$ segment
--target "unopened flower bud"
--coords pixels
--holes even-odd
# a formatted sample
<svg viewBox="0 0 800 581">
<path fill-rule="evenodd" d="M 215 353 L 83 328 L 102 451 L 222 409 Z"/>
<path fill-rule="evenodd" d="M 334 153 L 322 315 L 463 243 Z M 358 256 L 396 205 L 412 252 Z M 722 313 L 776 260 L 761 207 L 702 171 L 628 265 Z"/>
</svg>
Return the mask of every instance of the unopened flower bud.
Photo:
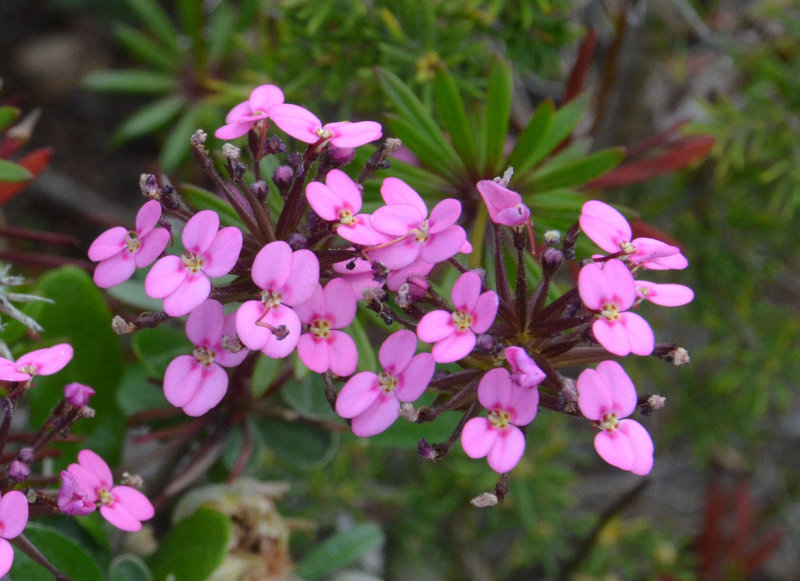
<svg viewBox="0 0 800 581">
<path fill-rule="evenodd" d="M 68 383 L 64 388 L 64 398 L 72 405 L 78 407 L 86 406 L 88 403 L 91 396 L 95 394 L 95 391 L 90 386 L 76 382 Z"/>
<path fill-rule="evenodd" d="M 202 129 L 198 129 L 192 136 L 190 140 L 191 146 L 199 150 L 204 150 L 204 145 L 207 139 L 207 135 Z"/>
<path fill-rule="evenodd" d="M 396 138 L 388 138 L 383 142 L 383 147 L 386 157 L 391 156 L 401 148 L 403 144 L 401 140 Z"/>
<path fill-rule="evenodd" d="M 549 230 L 544 233 L 544 244 L 547 246 L 556 246 L 560 243 L 561 239 L 561 235 L 560 231 L 556 230 Z"/>
<path fill-rule="evenodd" d="M 499 502 L 497 496 L 494 494 L 489 492 L 485 492 L 480 495 L 475 497 L 470 501 L 472 505 L 478 508 L 488 508 L 492 507 L 497 506 Z"/>
<path fill-rule="evenodd" d="M 423 459 L 427 460 L 432 461 L 437 459 L 439 455 L 437 451 L 424 439 L 420 439 L 418 445 L 418 450 L 419 456 Z"/>
<path fill-rule="evenodd" d="M 87 419 L 94 418 L 96 414 L 96 411 L 92 408 L 88 406 L 82 406 L 84 407 L 80 408 L 80 413 L 81 417 Z"/>
<path fill-rule="evenodd" d="M 477 336 L 476 341 L 476 349 L 482 352 L 487 353 L 493 353 L 495 349 L 496 345 L 496 341 L 494 337 L 488 333 L 484 333 Z"/>
<path fill-rule="evenodd" d="M 303 235 L 299 233 L 293 233 L 288 237 L 286 241 L 292 250 L 294 251 L 307 248 L 307 238 Z"/>
<path fill-rule="evenodd" d="M 657 394 L 653 394 L 648 398 L 647 403 L 652 410 L 659 410 L 664 408 L 666 403 L 666 398 L 663 396 Z"/>
<path fill-rule="evenodd" d="M 120 484 L 134 488 L 140 490 L 143 488 L 144 484 L 142 477 L 137 474 L 131 474 L 128 472 L 124 472 L 120 481 Z"/>
<path fill-rule="evenodd" d="M 119 315 L 115 315 L 112 320 L 112 330 L 118 335 L 124 335 L 132 333 L 136 330 L 136 325 L 127 321 Z"/>
<path fill-rule="evenodd" d="M 266 140 L 264 149 L 264 153 L 269 154 L 283 153 L 286 149 L 285 145 L 282 139 L 278 135 L 274 135 Z"/>
<path fill-rule="evenodd" d="M 35 454 L 33 448 L 27 446 L 20 449 L 17 454 L 17 459 L 20 461 L 28 464 L 32 462 Z"/>
<path fill-rule="evenodd" d="M 273 173 L 272 178 L 273 181 L 279 189 L 287 187 L 291 184 L 294 174 L 292 168 L 286 165 L 282 165 L 277 167 Z"/>
<path fill-rule="evenodd" d="M 224 143 L 221 150 L 223 155 L 230 161 L 239 161 L 241 153 L 241 149 L 229 143 Z"/>
<path fill-rule="evenodd" d="M 330 157 L 332 162 L 337 166 L 345 165 L 351 162 L 355 156 L 355 148 L 331 148 L 329 152 Z"/>
<path fill-rule="evenodd" d="M 554 274 L 562 265 L 564 256 L 560 250 L 550 247 L 546 247 L 542 253 L 541 262 L 544 272 L 548 275 Z"/>
<path fill-rule="evenodd" d="M 21 462 L 17 460 L 13 460 L 9 465 L 8 472 L 8 476 L 12 481 L 19 482 L 26 480 L 30 474 L 30 470 L 29 466 L 25 463 Z"/>
<path fill-rule="evenodd" d="M 401 403 L 399 412 L 399 416 L 405 420 L 413 423 L 417 421 L 418 415 L 416 410 L 412 404 L 407 402 L 405 403 Z"/>
<path fill-rule="evenodd" d="M 154 199 L 160 199 L 160 192 L 156 176 L 153 174 L 140 174 L 139 185 L 142 194 L 146 197 Z"/>
<path fill-rule="evenodd" d="M 672 357 L 672 361 L 675 366 L 681 366 L 690 363 L 690 357 L 688 352 L 685 348 L 679 347 L 673 351 Z"/>
<path fill-rule="evenodd" d="M 250 185 L 250 189 L 251 191 L 257 199 L 262 200 L 267 196 L 268 191 L 268 187 L 267 183 L 263 180 L 259 180 Z"/>
</svg>

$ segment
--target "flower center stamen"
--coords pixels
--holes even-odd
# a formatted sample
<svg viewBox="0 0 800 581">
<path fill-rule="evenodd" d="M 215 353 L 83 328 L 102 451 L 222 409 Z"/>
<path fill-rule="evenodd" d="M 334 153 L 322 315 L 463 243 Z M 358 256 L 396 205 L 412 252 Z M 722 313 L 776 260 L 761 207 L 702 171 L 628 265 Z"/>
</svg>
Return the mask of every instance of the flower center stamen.
<svg viewBox="0 0 800 581">
<path fill-rule="evenodd" d="M 139 248 L 141 243 L 136 232 L 134 231 L 128 231 L 126 235 L 125 244 L 125 249 L 130 253 L 135 253 Z"/>
<path fill-rule="evenodd" d="M 326 319 L 315 319 L 311 324 L 309 328 L 310 333 L 317 339 L 320 340 L 329 339 L 331 332 L 331 323 Z"/>
<path fill-rule="evenodd" d="M 488 416 L 489 422 L 495 427 L 501 430 L 505 430 L 509 426 L 510 422 L 510 414 L 504 410 L 497 409 L 491 411 Z"/>
<path fill-rule="evenodd" d="M 215 350 L 196 346 L 193 350 L 193 355 L 200 364 L 206 367 L 210 367 L 214 363 L 215 357 Z"/>
<path fill-rule="evenodd" d="M 114 500 L 114 496 L 104 487 L 97 491 L 98 500 L 104 505 L 108 505 L 113 504 Z"/>
<path fill-rule="evenodd" d="M 196 273 L 202 270 L 205 260 L 203 256 L 192 253 L 187 252 L 182 255 L 181 258 L 182 261 L 187 270 L 192 273 Z"/>
<path fill-rule="evenodd" d="M 620 248 L 623 253 L 628 255 L 636 253 L 636 249 L 634 245 L 633 245 L 628 241 L 623 241 L 621 242 L 620 243 Z"/>
<path fill-rule="evenodd" d="M 602 317 L 610 321 L 619 320 L 620 316 L 619 313 L 619 309 L 616 303 L 605 303 L 600 313 Z"/>
<path fill-rule="evenodd" d="M 30 375 L 35 375 L 37 370 L 36 369 L 34 365 L 30 364 L 22 366 L 17 369 L 21 373 L 26 373 Z"/>
<path fill-rule="evenodd" d="M 417 243 L 421 244 L 425 242 L 429 237 L 428 228 L 429 226 L 427 218 L 421 223 L 420 227 L 412 230 L 411 233 L 414 237 Z"/>
<path fill-rule="evenodd" d="M 604 415 L 602 420 L 599 424 L 600 428 L 606 431 L 612 432 L 616 430 L 618 426 L 619 422 L 618 418 L 616 413 L 612 412 Z"/>
<path fill-rule="evenodd" d="M 354 225 L 356 221 L 352 213 L 349 209 L 344 209 L 339 212 L 339 223 L 346 226 L 350 226 Z"/>
<path fill-rule="evenodd" d="M 459 310 L 452 313 L 452 320 L 455 327 L 458 332 L 463 332 L 468 330 L 472 324 L 473 320 L 471 314 L 467 312 Z"/>
<path fill-rule="evenodd" d="M 321 139 L 329 139 L 332 137 L 332 133 L 329 129 L 321 128 L 316 130 L 316 135 Z"/>
<path fill-rule="evenodd" d="M 398 384 L 397 378 L 391 374 L 383 370 L 378 376 L 380 388 L 387 394 L 392 393 L 396 388 Z"/>
<path fill-rule="evenodd" d="M 261 299 L 264 305 L 269 308 L 276 308 L 281 304 L 282 296 L 280 292 L 276 290 L 271 289 L 262 291 L 261 295 Z"/>
</svg>

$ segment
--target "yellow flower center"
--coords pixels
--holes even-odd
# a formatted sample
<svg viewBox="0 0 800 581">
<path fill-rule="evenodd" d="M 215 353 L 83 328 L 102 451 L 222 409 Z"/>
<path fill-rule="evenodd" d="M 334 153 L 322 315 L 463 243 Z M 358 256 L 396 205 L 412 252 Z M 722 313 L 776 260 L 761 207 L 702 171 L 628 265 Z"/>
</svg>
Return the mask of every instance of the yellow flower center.
<svg viewBox="0 0 800 581">
<path fill-rule="evenodd" d="M 620 248 L 623 253 L 628 254 L 632 254 L 636 252 L 636 249 L 634 245 L 633 245 L 628 241 L 623 241 L 621 242 L 620 243 Z"/>
<path fill-rule="evenodd" d="M 382 371 L 378 376 L 379 380 L 379 384 L 382 390 L 386 393 L 391 393 L 397 388 L 398 382 L 397 378 L 385 371 Z"/>
<path fill-rule="evenodd" d="M 472 324 L 473 320 L 471 314 L 467 312 L 458 310 L 452 313 L 452 320 L 455 327 L 458 332 L 463 332 L 468 330 Z"/>
<path fill-rule="evenodd" d="M 411 234 L 414 236 L 417 243 L 421 244 L 427 240 L 429 236 L 428 229 L 429 225 L 427 220 L 425 220 L 421 223 L 420 228 L 412 229 Z"/>
<path fill-rule="evenodd" d="M 205 260 L 203 256 L 192 253 L 186 252 L 181 257 L 182 262 L 190 273 L 196 273 L 202 270 Z"/>
<path fill-rule="evenodd" d="M 333 136 L 330 130 L 323 128 L 321 128 L 316 130 L 316 135 L 321 139 L 329 139 Z"/>
<path fill-rule="evenodd" d="M 275 308 L 281 304 L 282 296 L 279 291 L 273 290 L 271 289 L 262 291 L 261 295 L 261 299 L 265 306 L 269 308 Z"/>
<path fill-rule="evenodd" d="M 619 320 L 619 310 L 618 306 L 614 303 L 607 303 L 603 305 L 603 308 L 600 313 L 600 316 L 610 321 Z"/>
<path fill-rule="evenodd" d="M 318 340 L 329 339 L 331 332 L 331 325 L 329 321 L 325 319 L 315 319 L 311 324 L 309 328 L 310 333 Z"/>
<path fill-rule="evenodd" d="M 600 428 L 606 431 L 612 432 L 617 429 L 619 422 L 617 415 L 613 412 L 604 415 L 602 420 L 599 424 Z"/>
<path fill-rule="evenodd" d="M 489 422 L 495 427 L 501 430 L 505 430 L 509 426 L 510 422 L 510 414 L 506 411 L 497 409 L 490 412 L 488 417 Z"/>
<path fill-rule="evenodd" d="M 26 373 L 30 375 L 35 375 L 36 373 L 36 368 L 31 364 L 30 364 L 22 366 L 17 369 L 21 373 Z"/>
<path fill-rule="evenodd" d="M 205 367 L 210 367 L 214 363 L 215 357 L 215 351 L 212 349 L 208 349 L 196 346 L 193 350 L 193 355 L 199 363 Z"/>
<path fill-rule="evenodd" d="M 346 226 L 352 226 L 356 222 L 354 217 L 352 213 L 349 209 L 344 209 L 339 212 L 339 223 Z"/>
<path fill-rule="evenodd" d="M 102 505 L 108 505 L 113 504 L 114 500 L 114 496 L 104 487 L 97 491 L 98 498 Z"/>
<path fill-rule="evenodd" d="M 125 246 L 129 253 L 134 253 L 139 249 L 140 245 L 140 241 L 136 232 L 134 231 L 128 231 L 126 235 Z"/>
</svg>

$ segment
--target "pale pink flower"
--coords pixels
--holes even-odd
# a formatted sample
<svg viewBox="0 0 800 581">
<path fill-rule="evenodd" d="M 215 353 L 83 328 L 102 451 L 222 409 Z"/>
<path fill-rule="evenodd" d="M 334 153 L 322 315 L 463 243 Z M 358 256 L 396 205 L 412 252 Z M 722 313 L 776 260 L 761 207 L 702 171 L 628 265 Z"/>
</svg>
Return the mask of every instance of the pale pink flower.
<svg viewBox="0 0 800 581">
<path fill-rule="evenodd" d="M 93 276 L 96 285 L 101 288 L 108 288 L 122 283 L 130 278 L 136 269 L 148 266 L 161 254 L 169 242 L 170 234 L 165 228 L 155 228 L 161 216 L 161 204 L 155 200 L 150 200 L 144 204 L 137 214 L 135 230 L 128 230 L 120 226 L 109 229 L 100 235 L 91 245 L 88 251 L 88 256 L 92 261 L 99 262 L 95 269 Z"/>
<path fill-rule="evenodd" d="M 73 357 L 73 347 L 65 342 L 48 348 L 38 349 L 23 355 L 15 362 L 0 357 L 0 380 L 13 381 L 27 381 L 38 375 L 53 375 L 65 367 Z"/>
<path fill-rule="evenodd" d="M 637 297 L 641 300 L 647 300 L 658 305 L 672 307 L 685 305 L 692 301 L 694 297 L 694 293 L 691 288 L 684 285 L 676 284 L 661 284 L 637 279 L 635 282 Z"/>
<path fill-rule="evenodd" d="M 236 264 L 242 245 L 242 232 L 234 226 L 219 229 L 219 216 L 213 210 L 204 210 L 196 214 L 186 223 L 182 235 L 182 241 L 186 251 L 181 257 L 172 255 L 161 258 L 152 268 L 145 279 L 145 290 L 149 297 L 163 299 L 164 310 L 169 316 L 178 317 L 187 314 L 201 304 L 209 295 L 211 288 L 210 278 L 216 278 L 226 275 Z"/>
<path fill-rule="evenodd" d="M 461 275 L 454 285 L 451 295 L 454 308 L 453 312 L 438 310 L 427 313 L 420 321 L 417 328 L 418 337 L 424 342 L 435 343 L 432 352 L 435 361 L 441 363 L 454 362 L 468 355 L 476 344 L 476 335 L 487 331 L 494 321 L 499 303 L 497 295 L 494 291 L 481 292 L 481 280 L 478 274 L 470 271 Z"/>
<path fill-rule="evenodd" d="M 581 229 L 602 249 L 611 254 L 622 253 L 622 258 L 645 268 L 654 270 L 683 269 L 688 266 L 688 261 L 681 253 L 679 248 L 654 239 L 641 237 L 632 240 L 632 231 L 628 222 L 621 213 L 609 205 L 596 200 L 590 200 L 583 205 L 580 221 Z"/>
<path fill-rule="evenodd" d="M 318 284 L 314 293 L 308 301 L 296 306 L 295 310 L 303 323 L 308 324 L 308 332 L 301 335 L 297 347 L 298 356 L 309 369 L 318 373 L 323 373 L 329 370 L 336 375 L 345 376 L 352 374 L 357 367 L 358 355 L 355 343 L 350 336 L 339 330 L 349 325 L 355 317 L 357 300 L 349 284 L 340 278 L 330 280 L 324 288 Z"/>
<path fill-rule="evenodd" d="M 602 267 L 597 263 L 589 263 L 580 270 L 578 286 L 581 299 L 587 308 L 596 312 L 596 318 L 592 325 L 593 334 L 599 343 L 612 354 L 623 356 L 632 353 L 639 355 L 650 355 L 654 347 L 654 334 L 648 323 L 638 314 L 627 312 L 633 305 L 636 299 L 635 281 L 628 267 L 620 260 L 610 259 Z"/>
<path fill-rule="evenodd" d="M 355 244 L 364 245 L 373 245 L 382 242 L 385 238 L 372 229 L 369 214 L 358 214 L 362 206 L 362 194 L 360 186 L 356 183 L 345 173 L 338 169 L 333 169 L 327 173 L 325 184 L 317 181 L 310 182 L 306 187 L 306 197 L 310 206 L 323 220 L 336 223 L 336 231 L 338 235 Z"/>
<path fill-rule="evenodd" d="M 302 329 L 300 318 L 291 307 L 309 300 L 318 286 L 319 278 L 319 263 L 315 254 L 309 250 L 303 249 L 293 252 L 285 241 L 275 241 L 264 246 L 256 256 L 251 271 L 252 280 L 262 290 L 260 300 L 246 301 L 236 312 L 236 327 L 240 340 L 251 349 L 259 349 L 270 358 L 283 358 L 290 354 L 297 345 Z"/>
<path fill-rule="evenodd" d="M 88 405 L 89 398 L 95 394 L 95 390 L 89 386 L 78 382 L 73 382 L 64 386 L 64 396 L 68 403 L 77 407 L 82 407 Z"/>
<path fill-rule="evenodd" d="M 478 387 L 478 399 L 481 405 L 489 411 L 488 417 L 472 417 L 464 426 L 461 436 L 462 447 L 467 455 L 472 458 L 480 458 L 486 456 L 490 468 L 499 473 L 507 473 L 515 467 L 523 455 L 525 447 L 525 438 L 518 426 L 524 426 L 532 422 L 536 415 L 539 398 L 538 389 L 523 388 L 512 382 L 509 372 L 503 368 L 495 368 L 490 370 L 482 377 Z"/>
<path fill-rule="evenodd" d="M 529 222 L 530 218 L 530 209 L 523 203 L 520 194 L 510 190 L 502 184 L 492 180 L 480 180 L 476 186 L 489 212 L 490 218 L 494 223 L 509 226 L 520 226 Z"/>
<path fill-rule="evenodd" d="M 612 361 L 603 361 L 595 369 L 585 369 L 577 379 L 578 403 L 581 412 L 586 418 L 595 422 L 600 431 L 595 438 L 595 447 L 598 453 L 605 461 L 614 466 L 638 475 L 646 475 L 651 471 L 653 464 L 653 442 L 645 428 L 635 420 L 623 419 L 632 414 L 637 404 L 637 394 L 632 381 L 619 363 Z"/>
<path fill-rule="evenodd" d="M 59 495 L 58 503 L 61 510 L 70 514 L 80 514 L 79 510 L 86 510 L 89 505 L 99 505 L 101 515 L 114 526 L 122 530 L 133 532 L 140 530 L 142 521 L 151 519 L 154 515 L 154 508 L 144 494 L 129 486 L 113 486 L 113 479 L 111 471 L 105 461 L 91 450 L 81 450 L 78 455 L 78 463 L 70 464 L 66 471 L 62 472 L 62 488 Z"/>
<path fill-rule="evenodd" d="M 14 555 L 14 551 L 7 539 L 12 539 L 20 535 L 27 524 L 29 513 L 28 501 L 23 493 L 14 489 L 0 496 L 0 577 L 4 577 L 12 567 Z"/>
<path fill-rule="evenodd" d="M 526 352 L 523 348 L 516 346 L 512 346 L 505 349 L 505 356 L 511 368 L 511 378 L 513 383 L 521 387 L 528 388 L 533 388 L 537 386 L 545 379 L 546 375 Z"/>
<path fill-rule="evenodd" d="M 352 418 L 351 425 L 354 434 L 360 437 L 368 437 L 385 431 L 399 416 L 400 402 L 412 402 L 417 400 L 424 392 L 434 373 L 435 363 L 431 355 L 427 353 L 414 354 L 417 347 L 417 339 L 413 332 L 406 330 L 401 330 L 394 333 L 385 340 L 379 351 L 379 361 L 384 369 L 378 374 L 368 371 L 355 374 L 343 387 L 336 400 L 336 411 L 342 418 Z"/>
<path fill-rule="evenodd" d="M 248 100 L 237 105 L 228 113 L 225 120 L 227 124 L 215 131 L 215 138 L 226 140 L 234 139 L 245 135 L 258 122 L 268 119 L 272 108 L 284 102 L 284 94 L 277 86 L 266 84 L 257 87 L 252 91 Z"/>
<path fill-rule="evenodd" d="M 270 116 L 274 123 L 283 131 L 289 135 L 303 142 L 311 144 L 324 140 L 335 148 L 354 148 L 379 139 L 382 134 L 381 124 L 372 121 L 328 123 L 324 125 L 314 114 L 302 107 L 292 104 L 281 104 L 271 109 Z"/>
<path fill-rule="evenodd" d="M 386 241 L 367 250 L 370 258 L 383 263 L 391 270 L 399 269 L 410 264 L 419 258 L 428 263 L 434 264 L 448 259 L 463 249 L 472 249 L 466 245 L 466 234 L 464 229 L 456 224 L 461 212 L 461 203 L 451 197 L 441 201 L 434 207 L 429 216 L 427 206 L 417 192 L 400 179 L 389 177 L 382 182 L 381 193 L 386 205 L 378 209 L 372 214 L 371 221 L 373 229 L 386 237 Z"/>
<path fill-rule="evenodd" d="M 204 414 L 217 405 L 225 395 L 228 385 L 228 376 L 223 367 L 233 367 L 239 365 L 250 352 L 246 349 L 242 349 L 235 353 L 226 350 L 223 345 L 224 336 L 235 337 L 235 313 L 225 316 L 222 305 L 216 300 L 208 299 L 190 313 L 186 323 L 186 334 L 194 346 L 192 355 L 182 355 L 175 358 L 167 367 L 164 378 L 164 393 L 167 400 L 176 407 L 181 407 L 187 415 L 196 417 Z"/>
</svg>

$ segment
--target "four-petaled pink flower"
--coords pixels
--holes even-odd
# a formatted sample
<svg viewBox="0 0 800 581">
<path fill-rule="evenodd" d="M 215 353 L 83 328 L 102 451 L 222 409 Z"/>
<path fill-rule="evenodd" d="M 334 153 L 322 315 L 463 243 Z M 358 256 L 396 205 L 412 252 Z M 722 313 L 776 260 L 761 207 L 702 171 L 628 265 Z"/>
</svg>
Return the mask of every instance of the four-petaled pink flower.
<svg viewBox="0 0 800 581">
<path fill-rule="evenodd" d="M 20 535 L 27 524 L 29 513 L 28 501 L 23 493 L 14 489 L 0 496 L 0 577 L 4 577 L 12 567 L 14 555 L 13 548 L 7 539 L 12 539 Z"/>
<path fill-rule="evenodd" d="M 524 453 L 525 445 L 525 438 L 518 426 L 528 425 L 536 416 L 539 397 L 538 389 L 523 388 L 513 383 L 509 372 L 503 368 L 495 368 L 490 370 L 482 377 L 478 387 L 478 399 L 481 405 L 490 412 L 488 417 L 476 417 L 469 420 L 464 426 L 461 436 L 461 443 L 466 454 L 472 458 L 478 458 L 486 456 L 489 466 L 498 473 L 507 473 L 515 467 Z"/>
<path fill-rule="evenodd" d="M 336 148 L 354 148 L 379 139 L 382 134 L 382 129 L 379 123 L 371 121 L 353 122 L 339 122 L 323 124 L 314 114 L 302 107 L 292 104 L 282 104 L 271 108 L 270 117 L 279 128 L 289 135 L 303 142 L 311 144 L 316 143 L 321 140 Z"/>
<path fill-rule="evenodd" d="M 89 386 L 78 382 L 73 382 L 64 386 L 64 396 L 68 403 L 77 407 L 82 407 L 88 405 L 89 399 L 91 396 L 95 395 L 95 390 Z"/>
<path fill-rule="evenodd" d="M 135 532 L 141 529 L 141 522 L 150 519 L 154 516 L 154 508 L 146 496 L 136 489 L 125 485 L 114 486 L 111 470 L 102 458 L 91 450 L 81 450 L 78 455 L 78 463 L 70 464 L 66 471 L 62 472 L 62 488 L 59 495 L 58 504 L 60 509 L 68 514 L 82 514 L 78 512 L 69 512 L 81 509 L 86 510 L 91 505 L 99 505 L 101 515 L 114 526 L 125 531 Z"/>
<path fill-rule="evenodd" d="M 520 226 L 529 222 L 530 218 L 530 209 L 523 203 L 520 194 L 510 190 L 494 180 L 480 180 L 476 186 L 489 212 L 490 218 L 494 223 L 509 226 Z"/>
<path fill-rule="evenodd" d="M 516 346 L 512 346 L 505 349 L 505 356 L 511 368 L 511 378 L 513 383 L 521 387 L 528 388 L 535 388 L 545 379 L 546 375 L 526 352 L 523 348 Z"/>
<path fill-rule="evenodd" d="M 338 235 L 355 244 L 364 245 L 374 245 L 382 241 L 383 237 L 372 229 L 369 215 L 358 213 L 362 206 L 362 195 L 361 188 L 345 173 L 338 169 L 333 169 L 327 174 L 325 183 L 317 181 L 310 182 L 306 188 L 306 197 L 310 206 L 323 220 L 336 223 L 336 231 Z"/>
<path fill-rule="evenodd" d="M 654 334 L 648 323 L 638 314 L 627 312 L 633 305 L 636 299 L 636 290 L 634 278 L 627 266 L 620 260 L 610 259 L 602 267 L 597 263 L 589 263 L 580 270 L 578 287 L 581 298 L 588 309 L 597 312 L 592 328 L 594 336 L 603 347 L 615 355 L 624 356 L 633 353 L 639 355 L 650 355 L 654 348 Z"/>
<path fill-rule="evenodd" d="M 257 123 L 268 118 L 272 108 L 284 102 L 283 92 L 277 86 L 267 84 L 256 87 L 251 93 L 248 100 L 237 105 L 228 113 L 225 120 L 226 124 L 215 131 L 215 138 L 227 140 L 234 139 L 245 135 Z"/>
<path fill-rule="evenodd" d="M 422 341 L 435 344 L 431 352 L 436 362 L 445 363 L 454 362 L 468 355 L 476 344 L 476 335 L 487 331 L 494 321 L 499 304 L 497 294 L 491 290 L 481 294 L 481 280 L 478 274 L 469 271 L 461 275 L 454 285 L 451 293 L 454 309 L 452 313 L 441 310 L 429 312 L 420 321 L 417 328 L 417 335 Z"/>
<path fill-rule="evenodd" d="M 632 231 L 628 222 L 621 213 L 609 205 L 596 200 L 590 200 L 583 205 L 580 220 L 580 227 L 594 243 L 607 252 L 614 254 L 621 253 L 621 257 L 631 262 L 652 270 L 685 269 L 688 265 L 688 261 L 681 253 L 679 248 L 655 239 L 642 237 L 631 240 Z"/>
<path fill-rule="evenodd" d="M 378 374 L 368 371 L 358 373 L 348 380 L 336 399 L 336 411 L 342 418 L 352 418 L 351 425 L 354 434 L 361 437 L 368 437 L 385 431 L 399 416 L 400 402 L 413 402 L 421 396 L 432 377 L 435 369 L 435 363 L 431 355 L 427 353 L 414 354 L 417 346 L 416 336 L 410 330 L 401 330 L 394 333 L 385 340 L 379 351 L 379 361 L 384 369 Z"/>
<path fill-rule="evenodd" d="M 318 373 L 323 373 L 329 370 L 340 377 L 352 374 L 357 367 L 358 355 L 355 343 L 351 337 L 338 329 L 348 326 L 356 316 L 357 300 L 349 284 L 340 278 L 330 280 L 324 288 L 318 284 L 314 293 L 308 301 L 294 307 L 302 322 L 308 324 L 308 332 L 301 335 L 297 347 L 297 353 L 303 363 L 310 369 Z"/>
<path fill-rule="evenodd" d="M 368 249 L 369 259 L 381 262 L 391 270 L 399 269 L 410 264 L 419 258 L 428 263 L 434 264 L 448 259 L 465 248 L 466 234 L 463 228 L 455 224 L 461 213 L 461 203 L 451 198 L 440 201 L 432 210 L 429 218 L 426 204 L 416 191 L 398 178 L 387 178 L 382 182 L 381 193 L 386 205 L 377 209 L 372 215 L 371 222 L 373 229 L 384 236 L 384 242 Z"/>
<path fill-rule="evenodd" d="M 225 395 L 228 385 L 228 376 L 223 367 L 233 367 L 239 365 L 250 351 L 242 349 L 235 353 L 226 350 L 223 345 L 224 336 L 235 337 L 235 313 L 225 316 L 222 305 L 217 300 L 207 299 L 188 316 L 186 324 L 186 334 L 195 346 L 191 355 L 182 355 L 175 358 L 167 367 L 164 378 L 164 394 L 171 404 L 182 409 L 188 416 L 201 416 L 217 405 Z"/>
<path fill-rule="evenodd" d="M 0 380 L 13 381 L 27 381 L 38 375 L 53 375 L 65 367 L 73 357 L 73 347 L 65 342 L 46 348 L 35 350 L 23 355 L 15 362 L 0 357 Z"/>
<path fill-rule="evenodd" d="M 319 263 L 315 253 L 305 249 L 293 251 L 285 241 L 275 241 L 264 246 L 256 256 L 251 271 L 252 280 L 262 289 L 260 300 L 246 301 L 236 312 L 236 328 L 240 339 L 249 349 L 260 350 L 270 358 L 283 358 L 290 354 L 297 345 L 302 328 L 299 316 L 291 307 L 309 300 L 319 283 Z"/>
<path fill-rule="evenodd" d="M 637 297 L 641 300 L 647 300 L 658 305 L 672 307 L 685 305 L 692 301 L 694 297 L 694 293 L 691 288 L 684 285 L 676 284 L 661 284 L 637 279 L 635 282 Z"/>
<path fill-rule="evenodd" d="M 150 297 L 163 299 L 164 310 L 169 316 L 178 317 L 187 314 L 200 305 L 209 295 L 211 288 L 210 278 L 225 276 L 233 267 L 238 259 L 242 244 L 242 233 L 238 228 L 231 226 L 219 230 L 219 216 L 213 210 L 205 210 L 197 213 L 187 223 L 182 234 L 182 240 L 186 251 L 181 257 L 172 255 L 161 258 L 152 268 L 145 279 L 145 290 Z"/>
<path fill-rule="evenodd" d="M 632 414 L 637 404 L 637 394 L 632 381 L 619 363 L 612 361 L 603 361 L 595 369 L 585 369 L 577 379 L 578 403 L 581 412 L 586 418 L 595 422 L 601 431 L 595 437 L 595 447 L 598 453 L 605 461 L 614 466 L 638 475 L 646 475 L 652 470 L 654 445 L 646 429 L 635 420 L 623 419 Z"/>
<path fill-rule="evenodd" d="M 161 216 L 161 204 L 156 200 L 150 200 L 144 204 L 137 214 L 135 230 L 127 230 L 121 226 L 112 228 L 101 234 L 91 245 L 88 251 L 88 256 L 92 261 L 99 262 L 92 277 L 99 288 L 107 288 L 120 284 L 132 276 L 136 268 L 146 267 L 158 257 L 168 244 L 170 235 L 166 228 L 155 228 Z"/>
</svg>

